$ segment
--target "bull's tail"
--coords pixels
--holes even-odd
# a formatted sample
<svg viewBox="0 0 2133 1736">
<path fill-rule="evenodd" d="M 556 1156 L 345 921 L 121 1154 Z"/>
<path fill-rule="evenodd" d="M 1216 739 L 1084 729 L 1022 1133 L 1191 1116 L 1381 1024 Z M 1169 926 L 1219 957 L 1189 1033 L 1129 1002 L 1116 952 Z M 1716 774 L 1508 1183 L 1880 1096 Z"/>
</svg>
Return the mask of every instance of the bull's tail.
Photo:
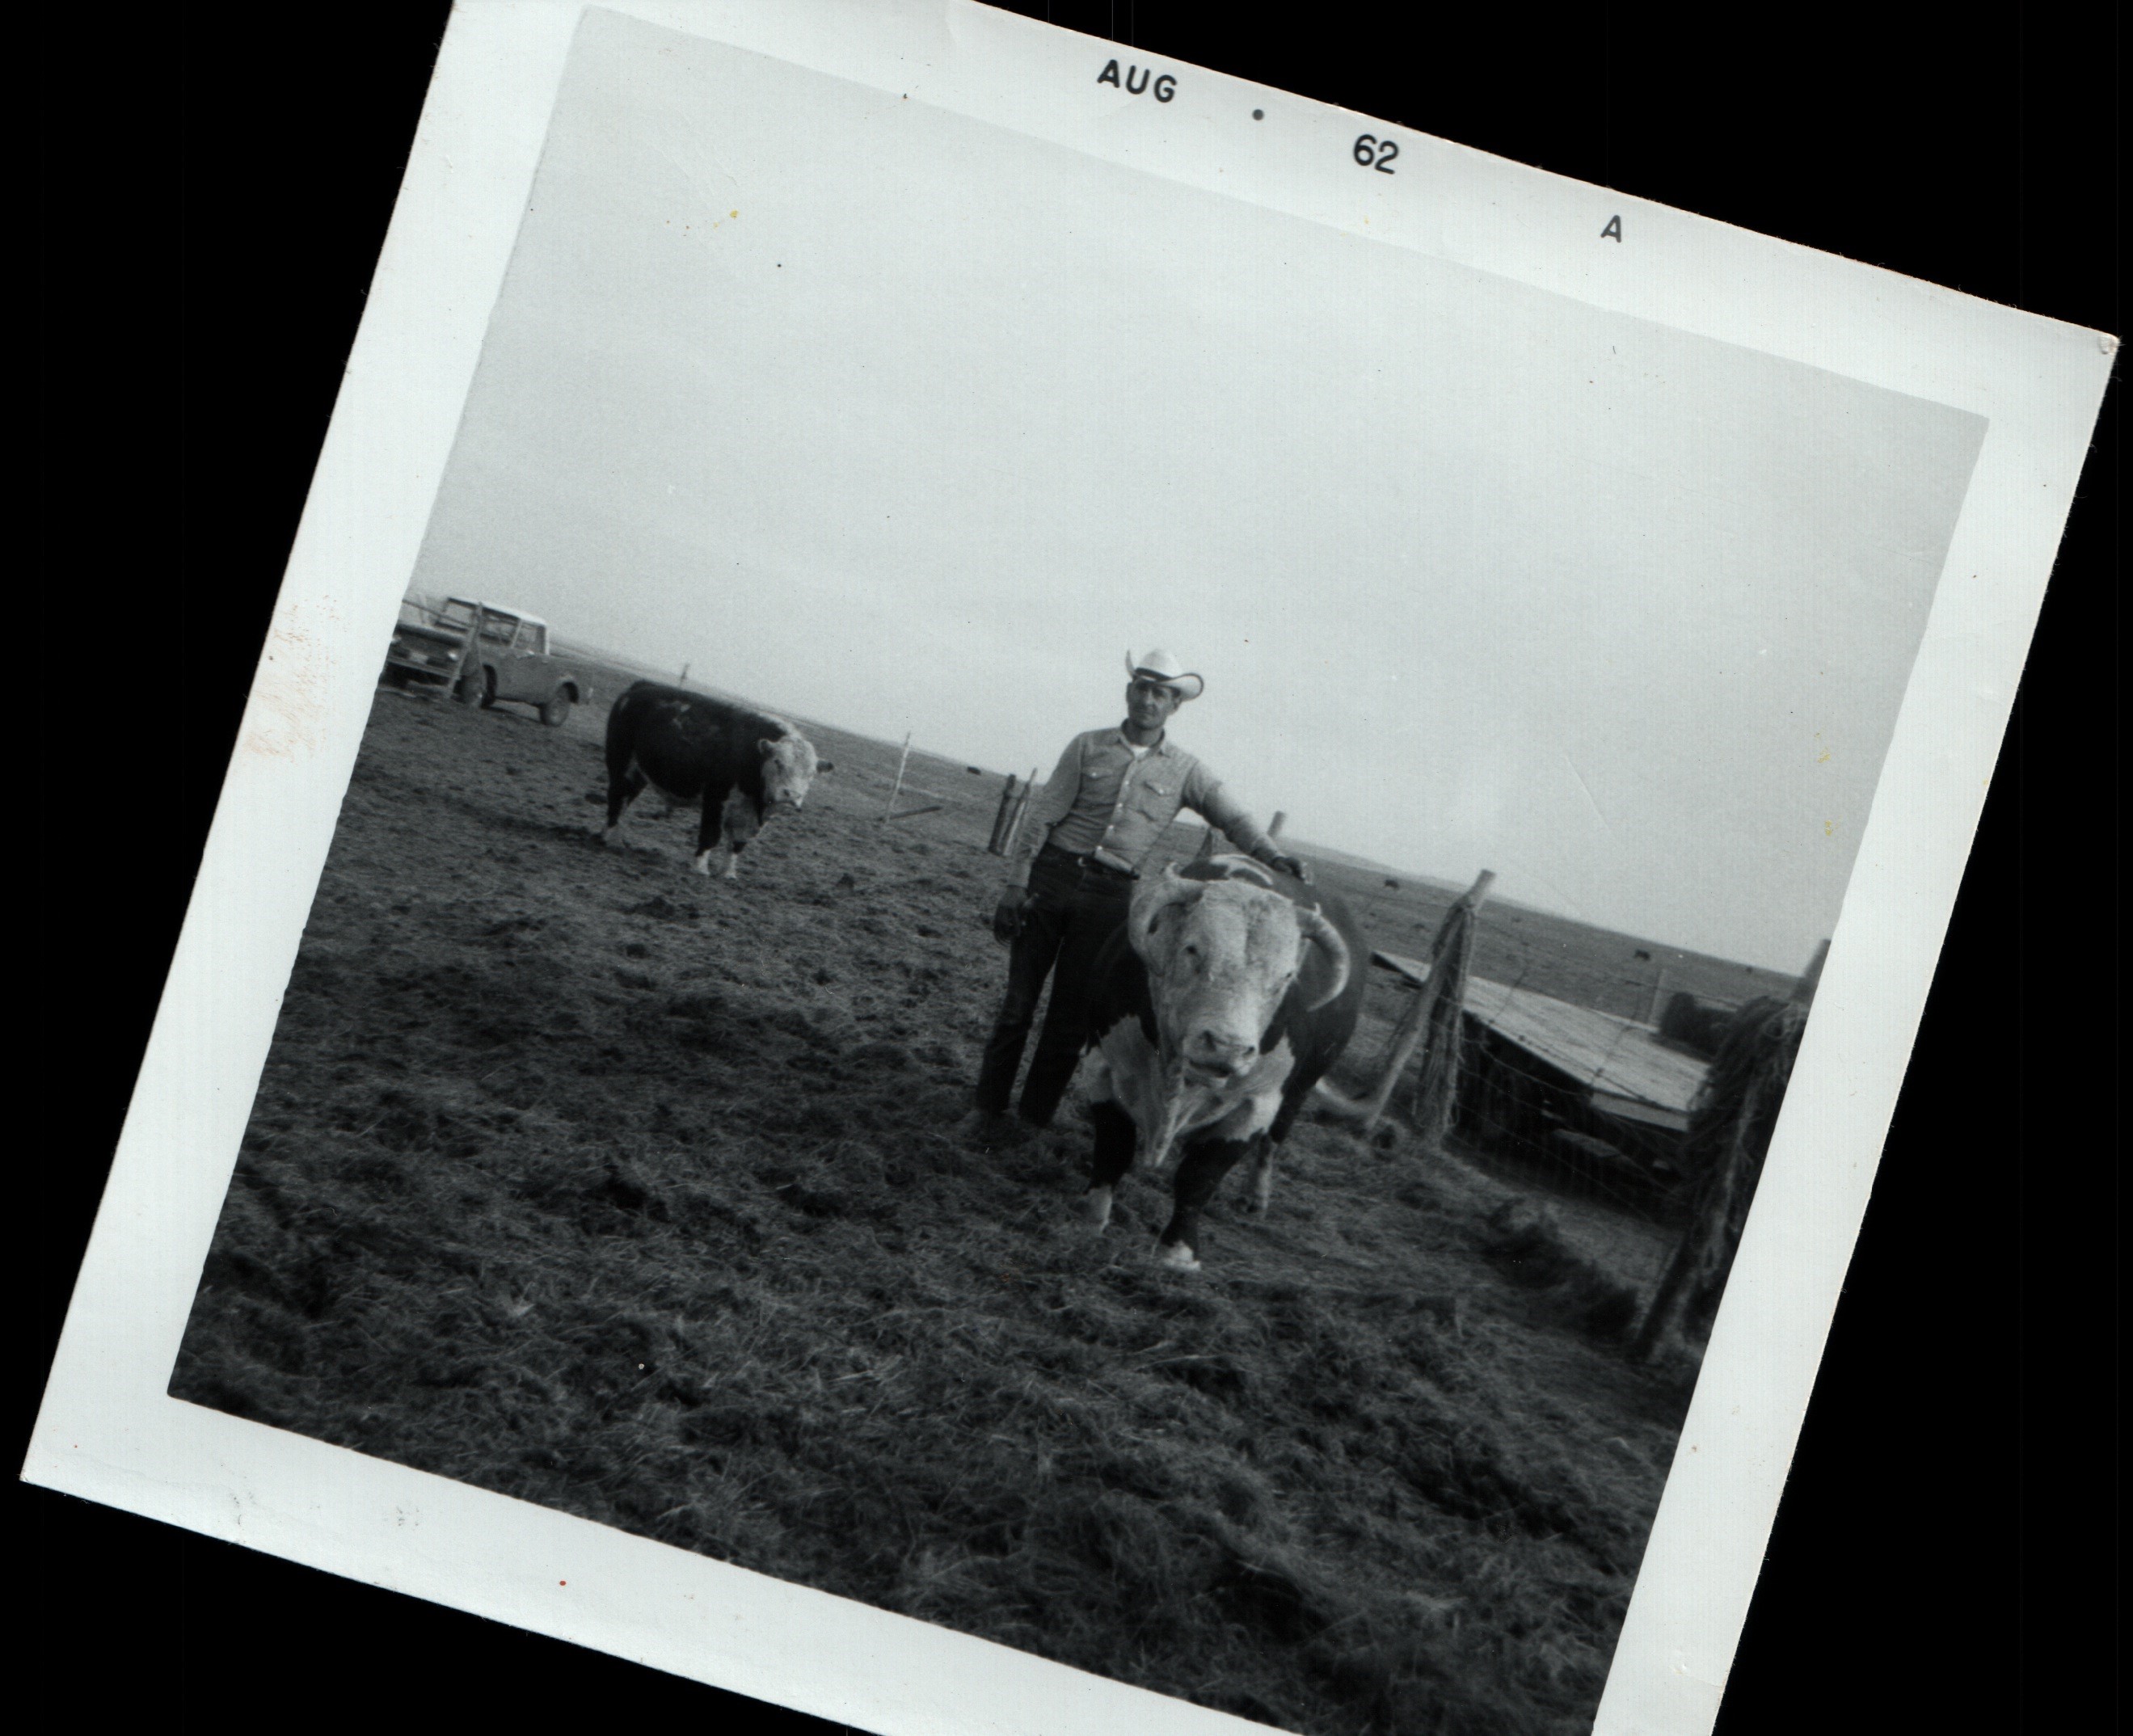
<svg viewBox="0 0 2133 1736">
<path fill-rule="evenodd" d="M 1342 1092 L 1328 1080 L 1322 1077 L 1312 1084 L 1312 1094 L 1337 1113 L 1360 1118 L 1375 1113 L 1374 1106 L 1368 1100 L 1351 1098 Z"/>
</svg>

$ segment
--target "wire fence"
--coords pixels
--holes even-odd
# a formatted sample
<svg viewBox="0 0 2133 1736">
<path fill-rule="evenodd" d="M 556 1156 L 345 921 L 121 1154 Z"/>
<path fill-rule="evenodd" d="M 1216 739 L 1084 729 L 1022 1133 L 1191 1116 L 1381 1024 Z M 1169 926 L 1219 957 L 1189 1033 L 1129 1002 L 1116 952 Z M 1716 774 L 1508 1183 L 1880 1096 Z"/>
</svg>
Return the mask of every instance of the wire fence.
<svg viewBox="0 0 2133 1736">
<path fill-rule="evenodd" d="M 1457 923 L 1453 1003 L 1415 1008 L 1419 969 L 1375 970 L 1360 1029 L 1328 1084 L 1350 1099 L 1377 1099 L 1369 1120 L 1384 1115 L 1521 1190 L 1595 1203 L 1676 1231 L 1700 1250 L 1697 1297 L 1707 1293 L 1708 1267 L 1726 1262 L 1738 1219 L 1769 1134 L 1755 1118 L 1774 1113 L 1784 1085 L 1769 1079 L 1773 1065 L 1789 1075 L 1791 1050 L 1780 1041 L 1754 1087 L 1722 1104 L 1692 1084 L 1668 1103 L 1646 1103 L 1611 1088 L 1607 1069 L 1624 1046 L 1661 1042 L 1698 1069 L 1737 1034 L 1750 1015 L 1813 984 L 1753 967 L 1644 944 L 1503 900 L 1481 909 L 1488 876 L 1469 892 L 1329 851 L 1313 863 L 1321 884 L 1346 899 L 1376 945 L 1396 955 L 1439 953 Z M 884 821 L 917 817 L 994 849 L 1025 829 L 1009 823 L 1043 788 L 1038 777 L 989 772 L 795 716 L 845 778 L 882 801 Z M 1469 967 L 1485 988 L 1533 989 L 1608 1033 L 1575 1067 L 1537 1051 L 1492 1021 L 1485 997 L 1466 993 Z M 673 671 L 559 641 L 557 651 L 592 665 L 615 689 L 645 676 L 741 703 L 754 702 Z M 1201 821 L 1182 815 L 1159 840 L 1143 872 L 1204 854 L 1211 835 Z M 1715 1166 L 1732 1178 L 1712 1205 Z"/>
<path fill-rule="evenodd" d="M 1648 1359 L 1672 1330 L 1697 1339 L 1707 1334 L 1747 1215 L 1798 1050 L 1813 983 L 1810 974 L 1791 998 L 1760 997 L 1729 1014 L 1715 1048 L 1678 1108 L 1601 1089 L 1614 1048 L 1605 1049 L 1591 1078 L 1529 1046 L 1489 1017 L 1490 997 L 1430 1019 L 1418 1060 L 1408 1061 L 1418 1009 L 1440 1015 L 1429 999 L 1459 1002 L 1465 987 L 1458 971 L 1442 969 L 1457 924 L 1448 920 L 1428 979 L 1408 986 L 1404 1016 L 1384 1018 L 1352 1049 L 1333 1097 L 1336 1113 L 1371 1125 L 1385 1112 L 1408 1123 L 1428 1146 L 1491 1171 L 1520 1190 L 1594 1201 L 1667 1228 L 1673 1248 L 1644 1301 L 1629 1354 Z M 1615 1046 L 1653 1041 L 1659 1032 L 1622 1021 Z"/>
<path fill-rule="evenodd" d="M 1519 1186 L 1601 1203 L 1656 1223 L 1677 1224 L 1684 1207 L 1686 1180 L 1678 1149 L 1686 1129 L 1663 1109 L 1643 1120 L 1596 1107 L 1591 1087 L 1503 1036 L 1470 1010 L 1461 1010 L 1457 1039 L 1449 1055 L 1448 1113 L 1440 1140 L 1471 1161 Z M 1360 1095 L 1381 1080 L 1399 1035 L 1396 1017 L 1372 1019 L 1365 1028 L 1335 1075 L 1341 1089 Z M 1412 1130 L 1430 1136 L 1422 1081 L 1429 1052 L 1425 1049 L 1405 1065 L 1386 1103 L 1386 1115 Z"/>
</svg>

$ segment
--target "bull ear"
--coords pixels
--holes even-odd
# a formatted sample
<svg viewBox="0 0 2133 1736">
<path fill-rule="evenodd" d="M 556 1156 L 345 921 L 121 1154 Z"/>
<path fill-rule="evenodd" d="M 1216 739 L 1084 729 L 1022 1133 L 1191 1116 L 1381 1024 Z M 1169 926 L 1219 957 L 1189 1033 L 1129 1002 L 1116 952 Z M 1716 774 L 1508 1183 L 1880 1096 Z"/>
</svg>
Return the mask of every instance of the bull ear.
<svg viewBox="0 0 2133 1736">
<path fill-rule="evenodd" d="M 760 738 L 758 742 L 758 757 L 766 759 L 771 757 L 774 745 L 771 739 L 767 738 Z"/>
</svg>

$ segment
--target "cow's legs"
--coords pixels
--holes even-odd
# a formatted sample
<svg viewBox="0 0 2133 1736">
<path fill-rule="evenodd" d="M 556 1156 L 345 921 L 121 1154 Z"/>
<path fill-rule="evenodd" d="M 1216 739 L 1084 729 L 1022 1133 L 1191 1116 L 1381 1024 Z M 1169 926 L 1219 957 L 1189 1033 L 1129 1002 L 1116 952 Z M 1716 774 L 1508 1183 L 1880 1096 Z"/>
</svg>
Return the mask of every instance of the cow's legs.
<svg viewBox="0 0 2133 1736">
<path fill-rule="evenodd" d="M 1198 1268 L 1197 1251 L 1199 1214 L 1228 1172 L 1254 1144 L 1254 1137 L 1240 1139 L 1211 1139 L 1187 1144 L 1180 1162 L 1173 1188 L 1173 1215 L 1158 1238 L 1158 1258 L 1163 1264 L 1187 1271 Z"/>
<path fill-rule="evenodd" d="M 1261 1212 L 1268 1210 L 1277 1155 L 1312 1090 L 1326 1070 L 1322 1065 L 1291 1074 L 1274 1114 L 1254 1151 L 1245 1203 L 1247 1211 Z"/>
<path fill-rule="evenodd" d="M 708 877 L 710 857 L 720 841 L 722 821 L 728 790 L 712 785 L 705 787 L 696 853 L 691 865 L 694 873 Z M 728 878 L 731 878 L 731 854 L 729 850 Z"/>
<path fill-rule="evenodd" d="M 646 787 L 648 780 L 644 773 L 633 764 L 628 764 L 619 769 L 610 762 L 607 823 L 602 835 L 603 841 L 619 829 L 628 808 Z"/>
<path fill-rule="evenodd" d="M 1117 1183 L 1133 1165 L 1139 1132 L 1131 1116 L 1115 1102 L 1100 1101 L 1092 1104 L 1090 1112 L 1094 1128 L 1091 1180 L 1084 1200 L 1084 1212 L 1093 1228 L 1101 1230 L 1107 1224 Z"/>
<path fill-rule="evenodd" d="M 1247 1210 L 1262 1213 L 1269 1208 L 1276 1156 L 1278 1149 L 1278 1142 L 1270 1133 L 1263 1133 L 1258 1137 L 1252 1151 L 1252 1164 L 1245 1202 Z"/>
<path fill-rule="evenodd" d="M 721 801 L 718 826 L 706 828 L 704 836 L 715 843 L 721 835 L 727 848 L 723 878 L 729 881 L 736 880 L 738 856 L 762 827 L 759 810 L 744 791 L 737 788 L 730 790 Z M 700 849 L 696 866 L 698 873 L 708 873 L 708 844 Z M 707 790 L 705 798 L 707 820 L 714 793 Z"/>
</svg>

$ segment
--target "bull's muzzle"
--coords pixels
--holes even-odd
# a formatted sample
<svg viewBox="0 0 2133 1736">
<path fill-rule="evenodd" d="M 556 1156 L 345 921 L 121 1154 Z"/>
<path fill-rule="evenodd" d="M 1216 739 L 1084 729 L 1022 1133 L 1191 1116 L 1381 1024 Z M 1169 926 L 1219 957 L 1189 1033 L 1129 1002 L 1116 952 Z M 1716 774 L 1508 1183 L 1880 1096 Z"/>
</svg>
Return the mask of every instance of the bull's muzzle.
<svg viewBox="0 0 2133 1736">
<path fill-rule="evenodd" d="M 1228 1080 L 1245 1074 L 1259 1057 L 1257 1043 L 1204 1029 L 1189 1038 L 1182 1055 L 1187 1070 L 1209 1079 Z"/>
</svg>

